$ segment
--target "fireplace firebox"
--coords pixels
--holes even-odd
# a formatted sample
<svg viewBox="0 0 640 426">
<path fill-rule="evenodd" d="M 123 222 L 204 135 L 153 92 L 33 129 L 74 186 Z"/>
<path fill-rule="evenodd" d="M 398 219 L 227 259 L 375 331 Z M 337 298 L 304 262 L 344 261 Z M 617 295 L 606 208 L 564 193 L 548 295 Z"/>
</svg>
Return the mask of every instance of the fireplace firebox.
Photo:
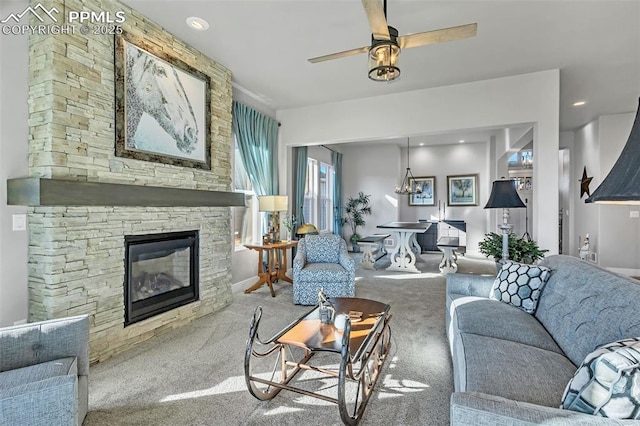
<svg viewBox="0 0 640 426">
<path fill-rule="evenodd" d="M 125 327 L 148 318 L 195 301 L 199 299 L 199 287 L 198 230 L 158 234 L 125 236 L 125 280 L 124 284 L 125 306 Z"/>
</svg>

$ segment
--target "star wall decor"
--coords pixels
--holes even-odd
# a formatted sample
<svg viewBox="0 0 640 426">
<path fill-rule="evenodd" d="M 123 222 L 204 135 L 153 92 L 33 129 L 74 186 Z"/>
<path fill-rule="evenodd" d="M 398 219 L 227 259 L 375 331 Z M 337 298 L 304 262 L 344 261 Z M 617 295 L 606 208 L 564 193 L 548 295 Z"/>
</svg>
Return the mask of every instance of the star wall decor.
<svg viewBox="0 0 640 426">
<path fill-rule="evenodd" d="M 589 196 L 591 195 L 590 192 L 589 186 L 593 178 L 594 177 L 587 177 L 586 167 L 585 165 L 583 172 L 582 177 L 580 181 L 581 185 L 580 194 L 580 198 L 582 198 L 585 193 Z"/>
</svg>

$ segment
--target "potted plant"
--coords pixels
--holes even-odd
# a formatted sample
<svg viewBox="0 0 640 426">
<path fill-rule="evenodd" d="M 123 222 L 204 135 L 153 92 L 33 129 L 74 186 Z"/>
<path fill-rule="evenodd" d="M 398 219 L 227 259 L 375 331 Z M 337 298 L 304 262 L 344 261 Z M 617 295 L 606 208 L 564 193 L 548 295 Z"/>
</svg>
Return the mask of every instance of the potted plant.
<svg viewBox="0 0 640 426">
<path fill-rule="evenodd" d="M 359 192 L 357 197 L 349 197 L 346 202 L 345 209 L 346 216 L 340 219 L 342 224 L 347 224 L 351 227 L 352 234 L 349 240 L 351 242 L 353 251 L 357 252 L 361 251 L 357 243 L 361 236 L 357 233 L 358 227 L 365 225 L 365 215 L 371 214 L 370 199 L 370 195 Z"/>
<path fill-rule="evenodd" d="M 539 248 L 538 244 L 534 241 L 529 239 L 519 237 L 511 232 L 508 237 L 508 247 L 509 259 L 515 262 L 531 264 L 544 257 L 544 255 L 548 250 Z M 501 263 L 502 259 L 502 246 L 503 238 L 502 234 L 493 232 L 485 234 L 485 239 L 479 242 L 479 249 L 481 253 L 488 257 L 493 257 L 497 263 Z"/>
</svg>

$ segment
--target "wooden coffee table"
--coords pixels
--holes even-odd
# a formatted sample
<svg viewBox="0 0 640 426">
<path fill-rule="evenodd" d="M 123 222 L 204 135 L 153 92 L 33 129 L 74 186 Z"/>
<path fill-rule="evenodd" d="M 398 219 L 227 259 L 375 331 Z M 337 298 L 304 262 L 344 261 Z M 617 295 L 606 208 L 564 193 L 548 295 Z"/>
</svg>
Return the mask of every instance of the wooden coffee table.
<svg viewBox="0 0 640 426">
<path fill-rule="evenodd" d="M 257 307 L 254 313 L 247 342 L 244 362 L 245 380 L 250 393 L 259 400 L 271 400 L 283 389 L 314 397 L 337 404 L 343 423 L 350 425 L 356 425 L 361 418 L 387 356 L 390 345 L 390 306 L 373 300 L 354 298 L 329 298 L 336 310 L 336 314 L 348 314 L 353 311 L 363 313 L 360 317 L 347 321 L 344 330 L 339 330 L 332 324 L 324 324 L 320 322 L 318 306 L 314 308 L 268 340 L 263 342 L 258 336 L 258 330 L 263 308 Z M 338 378 L 337 398 L 294 386 L 290 383 L 300 370 L 309 370 L 329 376 Z M 338 354 L 340 363 L 338 369 L 311 365 L 312 357 L 321 352 Z M 345 387 L 348 381 L 354 383 L 348 393 Z M 261 360 L 261 368 L 257 368 L 257 360 Z M 273 362 L 263 362 L 266 358 Z"/>
</svg>

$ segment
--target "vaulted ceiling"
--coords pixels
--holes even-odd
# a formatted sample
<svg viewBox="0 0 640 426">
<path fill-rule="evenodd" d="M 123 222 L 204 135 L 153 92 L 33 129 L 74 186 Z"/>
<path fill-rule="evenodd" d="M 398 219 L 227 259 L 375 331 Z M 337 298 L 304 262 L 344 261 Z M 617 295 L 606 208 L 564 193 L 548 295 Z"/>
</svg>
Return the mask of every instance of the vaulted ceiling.
<svg viewBox="0 0 640 426">
<path fill-rule="evenodd" d="M 477 22 L 478 32 L 475 38 L 403 50 L 401 54 L 401 79 L 391 83 L 371 82 L 367 76 L 367 55 L 363 54 L 316 64 L 308 63 L 308 58 L 364 46 L 370 44 L 370 30 L 361 2 L 357 0 L 281 0 L 277 1 L 217 0 L 123 0 L 126 4 L 141 12 L 208 56 L 231 70 L 234 84 L 276 110 L 495 78 L 556 68 L 560 69 L 560 130 L 575 130 L 599 115 L 635 111 L 640 93 L 640 0 L 507 0 L 432 1 L 388 0 L 388 21 L 402 35 Z M 195 31 L 184 24 L 188 16 L 199 16 L 211 25 L 207 31 Z M 573 103 L 580 100 L 588 102 L 583 107 L 573 107 Z"/>
</svg>

